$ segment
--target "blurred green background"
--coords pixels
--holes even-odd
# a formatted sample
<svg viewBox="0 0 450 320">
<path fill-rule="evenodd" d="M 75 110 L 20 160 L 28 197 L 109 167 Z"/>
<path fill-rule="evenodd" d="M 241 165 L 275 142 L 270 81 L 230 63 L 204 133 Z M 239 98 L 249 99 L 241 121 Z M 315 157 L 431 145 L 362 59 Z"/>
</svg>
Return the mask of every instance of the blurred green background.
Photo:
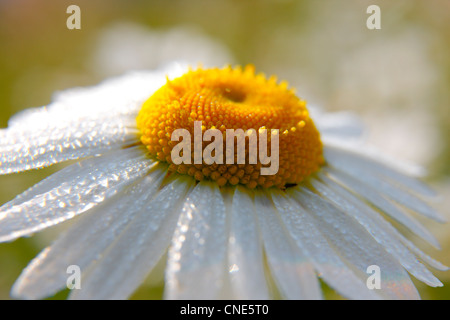
<svg viewBox="0 0 450 320">
<path fill-rule="evenodd" d="M 441 195 L 434 206 L 449 218 L 450 202 L 450 118 L 449 114 L 450 86 L 450 2 L 446 0 L 408 0 L 388 1 L 370 0 L 300 1 L 288 0 L 168 1 L 70 0 L 0 0 L 0 127 L 6 127 L 8 119 L 19 110 L 49 104 L 53 92 L 71 87 L 93 85 L 104 79 L 133 69 L 154 68 L 176 59 L 183 59 L 195 65 L 200 62 L 206 65 L 242 64 L 253 63 L 259 71 L 287 80 L 303 99 L 328 111 L 350 110 L 356 113 L 367 126 L 367 139 L 379 148 L 403 160 L 419 164 L 429 169 L 427 180 Z M 52 241 L 67 224 L 63 224 L 35 236 L 0 245 L 0 299 L 9 299 L 9 290 L 21 271 L 36 254 Z M 57 170 L 57 166 L 32 172 L 0 177 L 0 203 L 6 202 L 47 175 Z M 446 265 L 450 265 L 450 224 L 443 225 L 423 220 L 443 244 L 441 252 L 417 241 L 418 245 Z M 450 272 L 434 272 L 446 285 L 442 288 L 430 288 L 416 281 L 423 299 L 448 299 L 450 295 Z M 134 298 L 161 298 L 163 283 L 157 280 L 164 270 L 162 265 L 136 293 Z M 71 3 L 81 7 L 81 30 L 68 30 L 66 9 Z M 381 7 L 381 30 L 368 30 L 366 9 L 371 3 Z M 336 298 L 331 290 L 327 290 L 327 297 Z M 65 297 L 63 292 L 55 298 Z"/>
</svg>

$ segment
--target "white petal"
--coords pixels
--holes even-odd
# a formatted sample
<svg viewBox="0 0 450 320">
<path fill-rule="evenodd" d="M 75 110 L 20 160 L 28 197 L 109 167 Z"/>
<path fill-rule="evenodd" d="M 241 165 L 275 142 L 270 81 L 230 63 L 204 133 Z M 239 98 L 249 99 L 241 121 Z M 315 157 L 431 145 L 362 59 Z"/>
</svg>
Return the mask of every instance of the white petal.
<svg viewBox="0 0 450 320">
<path fill-rule="evenodd" d="M 125 186 L 146 174 L 154 162 L 146 157 L 143 148 L 131 148 L 114 152 L 104 156 L 88 159 L 68 167 L 42 181 L 0 208 L 0 242 L 10 241 L 22 236 L 28 235 L 71 218 L 93 207 L 114 195 Z"/>
<path fill-rule="evenodd" d="M 45 167 L 60 162 L 72 159 L 76 159 L 100 154 L 112 149 L 117 149 L 123 146 L 130 145 L 137 141 L 136 129 L 130 128 L 131 124 L 125 123 L 124 119 L 110 119 L 106 118 L 101 120 L 81 119 L 77 119 L 73 121 L 61 122 L 53 124 L 39 130 L 14 132 L 10 130 L 0 141 L 0 174 L 16 173 L 22 171 Z"/>
<path fill-rule="evenodd" d="M 383 197 L 378 191 L 379 189 L 372 188 L 346 174 L 331 168 L 323 171 L 325 172 L 342 183 L 354 192 L 360 196 L 363 197 L 373 205 L 391 217 L 405 226 L 410 230 L 437 248 L 439 248 L 439 244 L 436 238 L 417 221 L 412 217 L 403 209 L 395 205 Z"/>
<path fill-rule="evenodd" d="M 245 187 L 237 186 L 232 201 L 228 255 L 229 274 L 233 291 L 233 298 L 240 299 L 250 299 L 254 300 L 269 299 L 269 294 L 264 273 L 263 262 L 261 237 L 259 233 L 253 201 L 249 192 Z"/>
<path fill-rule="evenodd" d="M 364 131 L 362 123 L 353 113 L 347 112 L 324 113 L 311 110 L 311 115 L 321 134 L 321 138 L 325 140 L 332 139 L 341 139 L 348 140 L 354 138 L 360 138 Z"/>
<path fill-rule="evenodd" d="M 56 93 L 53 98 L 53 102 L 45 108 L 29 109 L 21 112 L 11 118 L 8 124 L 10 129 L 17 131 L 33 131 L 37 129 L 43 129 L 53 124 L 57 121 L 67 122 L 76 119 L 93 118 L 91 119 L 112 118 L 124 115 L 135 115 L 139 110 L 143 102 L 154 92 L 166 82 L 166 75 L 172 71 L 168 69 L 157 72 L 134 72 L 115 78 L 106 80 L 96 86 L 81 88 L 75 88 Z"/>
<path fill-rule="evenodd" d="M 166 172 L 164 167 L 157 167 L 146 176 L 128 188 L 124 192 L 97 206 L 84 215 L 50 247 L 45 249 L 39 256 L 35 258 L 23 272 L 13 287 L 12 293 L 15 297 L 31 299 L 41 299 L 52 295 L 65 287 L 68 275 L 66 271 L 69 265 L 77 265 L 83 272 L 97 259 L 102 256 L 104 251 L 116 238 L 135 216 L 143 211 L 159 186 Z"/>
<path fill-rule="evenodd" d="M 376 292 L 390 299 L 420 299 L 416 289 L 405 270 L 393 257 L 384 250 L 358 222 L 335 207 L 329 202 L 321 198 L 317 195 L 305 188 L 295 188 L 289 191 L 294 197 L 315 219 L 315 224 L 344 259 L 351 263 L 352 268 L 356 268 L 364 282 L 371 276 L 367 272 L 368 267 L 374 265 L 379 266 L 381 273 L 381 288 Z"/>
<path fill-rule="evenodd" d="M 314 221 L 303 208 L 280 191 L 272 190 L 272 198 L 283 222 L 298 246 L 313 263 L 315 268 L 327 283 L 345 297 L 353 299 L 377 299 L 381 298 L 376 292 L 367 288 L 366 283 L 359 278 L 341 259 L 317 228 Z"/>
<path fill-rule="evenodd" d="M 385 168 L 385 172 L 382 173 L 382 166 L 356 155 L 351 156 L 350 153 L 345 154 L 344 152 L 336 151 L 338 149 L 325 148 L 325 157 L 330 165 L 350 175 L 354 178 L 375 189 L 378 190 L 388 197 L 409 208 L 428 217 L 441 222 L 445 222 L 445 219 L 424 202 L 401 188 L 395 186 L 391 183 L 389 183 L 387 176 L 390 175 L 395 178 L 395 170 Z M 423 186 L 417 180 L 415 186 L 416 187 Z M 417 191 L 420 189 L 416 188 L 413 190 Z M 380 173 L 381 177 L 375 174 Z M 401 175 L 397 171 L 397 175 Z"/>
<path fill-rule="evenodd" d="M 166 81 L 165 75 L 169 70 L 161 72 L 136 73 L 123 76 L 119 78 L 106 81 L 94 87 L 71 89 L 58 94 L 54 97 L 54 101 L 47 107 L 26 110 L 12 117 L 9 123 L 9 128 L 0 131 L 0 174 L 13 173 L 31 169 L 44 167 L 62 161 L 100 154 L 108 150 L 135 143 L 137 139 L 137 132 L 135 118 L 143 102 L 158 88 Z"/>
<path fill-rule="evenodd" d="M 169 252 L 168 265 L 166 269 L 166 278 L 165 297 L 169 299 L 215 299 L 220 298 L 220 291 L 225 285 L 224 280 L 226 276 L 227 242 L 226 211 L 223 196 L 215 182 L 201 181 L 188 197 L 182 210 Z"/>
<path fill-rule="evenodd" d="M 402 241 L 418 258 L 430 266 L 438 270 L 443 271 L 448 271 L 450 268 L 444 265 L 438 261 L 432 258 L 426 254 L 418 248 L 410 241 L 405 238 Z M 441 285 L 436 285 L 439 286 Z"/>
<path fill-rule="evenodd" d="M 152 195 L 153 199 L 147 202 L 144 208 L 130 222 L 101 257 L 82 276 L 82 288 L 78 290 L 73 290 L 70 299 L 126 299 L 136 290 L 166 251 L 174 232 L 182 205 L 187 193 L 192 186 L 192 179 L 188 177 L 183 177 L 167 185 L 160 191 Z"/>
<path fill-rule="evenodd" d="M 324 147 L 324 154 L 327 161 L 333 161 L 333 164 L 339 165 L 339 169 L 343 165 L 356 168 L 367 173 L 373 173 L 374 177 L 382 178 L 386 181 L 392 182 L 394 185 L 406 188 L 418 194 L 425 196 L 435 196 L 435 192 L 422 182 L 415 178 L 422 170 L 407 164 L 389 159 L 377 150 L 372 150 L 365 146 L 355 150 L 353 146 L 350 150 L 346 145 L 340 145 L 326 144 Z"/>
<path fill-rule="evenodd" d="M 270 269 L 279 290 L 284 298 L 297 300 L 302 299 L 322 299 L 322 295 L 320 285 L 311 262 L 299 248 L 293 243 L 278 217 L 275 209 L 270 199 L 260 192 L 257 192 L 255 196 L 255 205 L 258 215 L 261 227 L 265 249 Z"/>
<path fill-rule="evenodd" d="M 441 284 L 416 258 L 408 249 L 409 248 L 417 254 L 426 262 L 437 269 L 446 270 L 447 268 L 441 264 L 433 260 L 424 254 L 394 228 L 376 211 L 332 180 L 323 175 L 319 175 L 325 184 L 319 182 L 314 180 L 311 181 L 313 185 L 326 199 L 330 199 L 342 210 L 353 217 L 390 253 L 399 260 L 400 263 L 412 274 L 417 278 L 433 286 L 440 286 Z"/>
</svg>

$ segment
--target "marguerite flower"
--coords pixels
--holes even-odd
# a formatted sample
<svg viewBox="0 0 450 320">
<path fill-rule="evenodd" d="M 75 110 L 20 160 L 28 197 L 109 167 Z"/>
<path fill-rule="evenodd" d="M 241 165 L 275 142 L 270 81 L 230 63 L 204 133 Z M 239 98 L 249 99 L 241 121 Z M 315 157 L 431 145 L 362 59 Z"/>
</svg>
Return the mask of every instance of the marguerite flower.
<svg viewBox="0 0 450 320">
<path fill-rule="evenodd" d="M 45 298 L 66 287 L 68 266 L 75 265 L 81 269 L 81 289 L 72 290 L 70 298 L 120 299 L 129 297 L 161 259 L 167 257 L 165 272 L 165 299 L 213 299 L 222 298 L 265 299 L 275 297 L 269 283 L 274 283 L 279 296 L 290 299 L 322 299 L 319 277 L 344 297 L 358 299 L 401 298 L 420 298 L 408 274 L 432 286 L 442 286 L 423 263 L 441 270 L 447 269 L 420 250 L 385 219 L 385 215 L 405 226 L 432 245 L 439 246 L 435 238 L 409 214 L 409 209 L 436 220 L 444 220 L 422 198 L 432 195 L 431 190 L 411 176 L 397 169 L 378 154 L 365 150 L 361 144 L 345 144 L 360 133 L 352 118 L 344 115 L 317 114 L 313 121 L 304 101 L 296 97 L 284 82 L 258 74 L 250 66 L 245 68 L 204 69 L 190 70 L 179 78 L 173 75 L 182 69 L 135 73 L 105 82 L 93 88 L 71 90 L 58 94 L 49 106 L 25 111 L 12 118 L 8 128 L 0 131 L 0 173 L 6 174 L 39 168 L 73 159 L 80 160 L 52 175 L 1 207 L 0 220 L 0 241 L 5 242 L 29 235 L 83 214 L 61 237 L 31 262 L 13 286 L 12 296 L 22 298 Z M 207 151 L 216 159 L 230 152 L 235 161 L 239 158 L 238 149 L 211 150 L 211 146 L 222 133 L 225 138 L 228 129 L 241 129 L 247 133 L 271 132 L 264 148 L 273 156 L 276 150 L 270 143 L 277 140 L 279 153 L 277 173 L 263 175 L 261 170 L 269 165 L 259 157 L 251 159 L 250 148 L 246 146 L 244 163 L 212 163 L 205 160 L 195 161 L 195 150 Z M 186 161 L 174 161 L 172 152 L 178 145 L 172 134 L 179 128 L 193 136 L 196 121 L 201 121 L 201 133 L 206 135 L 209 129 L 219 130 L 219 135 L 176 152 Z M 370 289 L 367 283 L 369 267 L 374 265 L 380 269 L 380 288 Z"/>
</svg>

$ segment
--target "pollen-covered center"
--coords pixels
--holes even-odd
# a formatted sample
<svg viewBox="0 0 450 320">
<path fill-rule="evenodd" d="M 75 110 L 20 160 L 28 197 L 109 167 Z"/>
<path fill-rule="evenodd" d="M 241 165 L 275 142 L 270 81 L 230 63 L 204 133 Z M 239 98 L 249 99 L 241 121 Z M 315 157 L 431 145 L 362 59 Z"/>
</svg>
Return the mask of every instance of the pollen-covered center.
<svg viewBox="0 0 450 320">
<path fill-rule="evenodd" d="M 278 84 L 274 77 L 267 79 L 263 74 L 255 74 L 253 66 L 248 66 L 244 68 L 206 69 L 191 70 L 177 79 L 169 80 L 145 102 L 137 118 L 137 125 L 141 134 L 141 141 L 147 148 L 150 155 L 170 164 L 169 170 L 192 176 L 197 180 L 210 179 L 216 181 L 219 185 L 232 184 L 243 184 L 250 188 L 275 186 L 282 188 L 289 184 L 296 184 L 317 170 L 324 161 L 320 136 L 306 108 L 306 103 L 295 95 L 284 82 Z M 232 130 L 226 129 L 234 129 L 235 134 L 241 128 L 245 135 L 227 137 Z M 189 134 L 187 141 L 180 136 L 178 128 Z M 222 137 L 208 135 L 209 130 L 221 133 Z M 179 143 L 190 144 L 191 148 L 179 148 Z M 263 168 L 272 168 L 271 174 L 263 173 Z M 207 159 L 206 154 L 213 156 L 214 161 Z M 172 159 L 173 150 L 178 160 Z M 245 160 L 243 154 L 238 150 L 245 150 Z M 219 142 L 223 149 L 218 148 Z M 185 159 L 180 163 L 179 158 Z"/>
</svg>

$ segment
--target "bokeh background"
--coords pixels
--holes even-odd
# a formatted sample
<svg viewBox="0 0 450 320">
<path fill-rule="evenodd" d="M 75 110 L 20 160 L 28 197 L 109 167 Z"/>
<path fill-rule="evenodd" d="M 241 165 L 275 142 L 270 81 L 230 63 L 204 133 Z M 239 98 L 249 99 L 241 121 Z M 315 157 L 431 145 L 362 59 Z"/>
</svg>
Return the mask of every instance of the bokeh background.
<svg viewBox="0 0 450 320">
<path fill-rule="evenodd" d="M 450 219 L 450 118 L 449 113 L 450 89 L 450 1 L 399 0 L 395 1 L 365 0 L 306 1 L 284 0 L 216 0 L 212 1 L 190 0 L 133 1 L 105 0 L 0 0 L 0 128 L 6 127 L 9 118 L 21 109 L 46 105 L 55 91 L 73 87 L 93 85 L 104 79 L 135 69 L 152 69 L 180 58 L 194 65 L 254 64 L 259 71 L 287 80 L 303 99 L 328 111 L 353 111 L 367 127 L 366 138 L 381 150 L 404 161 L 420 164 L 429 171 L 425 179 L 440 195 L 434 206 Z M 0 299 L 9 299 L 9 290 L 23 268 L 71 222 L 31 237 L 0 245 Z M 59 168 L 55 166 L 26 173 L 0 177 L 0 204 L 4 203 Z M 434 232 L 442 244 L 440 252 L 417 240 L 419 246 L 446 265 L 450 265 L 450 226 L 423 220 L 424 224 Z M 160 265 L 132 298 L 160 298 L 164 284 L 159 280 L 163 269 Z M 423 299 L 450 299 L 450 272 L 434 272 L 446 285 L 442 288 L 430 288 L 416 281 Z M 66 9 L 71 3 L 81 7 L 81 30 L 68 30 Z M 381 8 L 381 30 L 367 30 L 367 7 L 373 3 Z M 326 289 L 327 297 L 338 298 L 332 290 Z M 67 292 L 63 292 L 53 298 L 64 298 Z"/>
</svg>

